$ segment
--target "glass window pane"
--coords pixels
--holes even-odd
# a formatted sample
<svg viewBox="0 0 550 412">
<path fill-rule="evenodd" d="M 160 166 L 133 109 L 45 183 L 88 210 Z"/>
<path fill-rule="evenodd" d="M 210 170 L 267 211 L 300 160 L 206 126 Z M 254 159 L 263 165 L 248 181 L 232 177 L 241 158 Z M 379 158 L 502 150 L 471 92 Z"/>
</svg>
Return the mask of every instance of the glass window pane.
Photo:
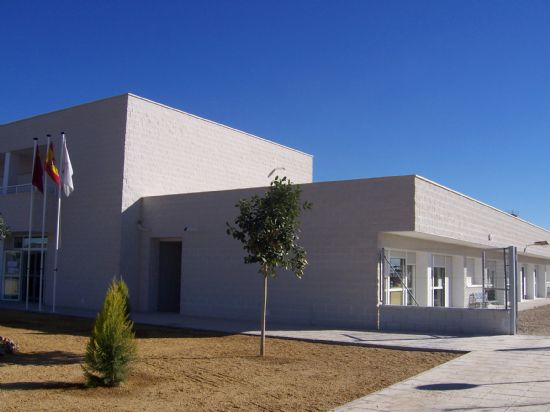
<svg viewBox="0 0 550 412">
<path fill-rule="evenodd" d="M 441 307 L 445 306 L 444 303 L 444 289 L 435 289 L 434 292 L 434 302 L 433 306 L 437 307 Z"/>
<path fill-rule="evenodd" d="M 17 299 L 19 296 L 19 278 L 13 278 L 7 277 L 5 278 L 4 279 L 4 299 Z"/>
<path fill-rule="evenodd" d="M 437 267 L 434 268 L 433 281 L 433 287 L 436 288 L 442 288 L 444 287 L 445 277 L 445 268 Z"/>
<path fill-rule="evenodd" d="M 402 280 L 404 275 L 405 259 L 399 258 L 393 258 L 393 256 L 390 260 L 390 288 L 402 288 Z"/>
<path fill-rule="evenodd" d="M 390 294 L 390 304 L 393 305 L 402 305 L 402 301 L 403 293 L 402 291 L 391 291 Z"/>
</svg>

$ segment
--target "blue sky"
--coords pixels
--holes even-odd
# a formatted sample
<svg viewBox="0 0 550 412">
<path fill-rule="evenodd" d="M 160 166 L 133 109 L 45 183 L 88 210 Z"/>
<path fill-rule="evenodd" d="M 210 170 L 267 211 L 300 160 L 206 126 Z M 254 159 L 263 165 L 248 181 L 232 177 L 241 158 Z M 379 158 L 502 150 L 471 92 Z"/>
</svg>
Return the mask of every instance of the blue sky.
<svg viewBox="0 0 550 412">
<path fill-rule="evenodd" d="M 522 217 L 550 229 L 550 1 L 437 0 L 433 1 L 242 1 L 238 0 L 202 1 L 16 1 L 0 0 L 0 124 L 13 120 L 128 91 L 314 154 L 314 177 L 316 181 L 417 173 L 507 211 L 516 209 Z"/>
</svg>

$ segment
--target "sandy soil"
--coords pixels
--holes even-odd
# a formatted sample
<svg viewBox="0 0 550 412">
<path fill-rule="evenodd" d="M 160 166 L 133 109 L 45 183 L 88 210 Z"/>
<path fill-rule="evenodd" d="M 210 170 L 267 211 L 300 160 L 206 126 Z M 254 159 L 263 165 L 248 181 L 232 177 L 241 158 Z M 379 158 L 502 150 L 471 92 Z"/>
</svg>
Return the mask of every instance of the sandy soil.
<svg viewBox="0 0 550 412">
<path fill-rule="evenodd" d="M 550 336 L 550 304 L 545 306 L 542 306 L 528 310 L 519 312 L 518 319 L 518 332 L 521 334 Z"/>
<path fill-rule="evenodd" d="M 391 350 L 350 346 L 321 344 L 279 339 L 267 339 L 267 358 L 258 357 L 259 338 L 255 337 L 142 326 L 137 326 L 139 360 L 135 363 L 128 383 L 116 388 L 84 389 L 81 363 L 91 324 L 89 320 L 57 316 L 29 314 L 0 310 L 0 335 L 14 339 L 21 347 L 21 354 L 0 357 L 0 407 L 1 411 L 54 410 L 151 410 L 155 411 L 188 410 L 229 410 L 308 411 L 327 410 L 414 375 L 454 358 L 458 354 Z"/>
</svg>

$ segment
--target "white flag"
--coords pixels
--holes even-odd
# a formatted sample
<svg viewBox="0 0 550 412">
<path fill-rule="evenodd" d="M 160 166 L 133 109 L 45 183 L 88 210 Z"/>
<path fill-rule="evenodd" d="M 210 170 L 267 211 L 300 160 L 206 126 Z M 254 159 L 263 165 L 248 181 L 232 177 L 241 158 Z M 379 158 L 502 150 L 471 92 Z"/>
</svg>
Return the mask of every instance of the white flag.
<svg viewBox="0 0 550 412">
<path fill-rule="evenodd" d="M 66 142 L 64 142 L 63 151 L 63 159 L 61 167 L 61 182 L 64 192 L 67 197 L 74 191 L 74 187 L 72 179 L 73 173 L 72 165 L 70 159 L 67 147 Z"/>
</svg>

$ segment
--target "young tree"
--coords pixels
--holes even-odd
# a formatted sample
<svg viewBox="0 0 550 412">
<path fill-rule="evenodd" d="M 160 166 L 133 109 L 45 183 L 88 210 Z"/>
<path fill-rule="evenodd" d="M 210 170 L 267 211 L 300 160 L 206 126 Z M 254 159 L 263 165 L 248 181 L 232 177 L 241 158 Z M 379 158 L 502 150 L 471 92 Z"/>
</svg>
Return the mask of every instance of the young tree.
<svg viewBox="0 0 550 412">
<path fill-rule="evenodd" d="M 136 345 L 134 340 L 133 323 L 128 317 L 128 289 L 123 280 L 113 280 L 106 294 L 103 306 L 96 319 L 89 342 L 86 349 L 83 370 L 89 386 L 115 386 L 126 381 L 129 365 L 136 357 Z"/>
<path fill-rule="evenodd" d="M 301 210 L 311 209 L 312 204 L 306 201 L 302 204 L 300 200 L 301 191 L 300 187 L 292 184 L 286 177 L 280 178 L 277 175 L 263 197 L 255 195 L 248 199 L 241 199 L 236 206 L 241 212 L 234 222 L 234 226 L 227 223 L 227 234 L 242 242 L 244 250 L 249 254 L 244 258 L 245 263 L 259 263 L 259 272 L 263 277 L 263 303 L 261 327 L 261 338 L 260 355 L 265 356 L 265 336 L 268 277 L 275 277 L 277 267 L 292 271 L 298 278 L 302 277 L 307 263 L 305 250 L 298 245 L 299 235 L 299 217 Z"/>
</svg>

